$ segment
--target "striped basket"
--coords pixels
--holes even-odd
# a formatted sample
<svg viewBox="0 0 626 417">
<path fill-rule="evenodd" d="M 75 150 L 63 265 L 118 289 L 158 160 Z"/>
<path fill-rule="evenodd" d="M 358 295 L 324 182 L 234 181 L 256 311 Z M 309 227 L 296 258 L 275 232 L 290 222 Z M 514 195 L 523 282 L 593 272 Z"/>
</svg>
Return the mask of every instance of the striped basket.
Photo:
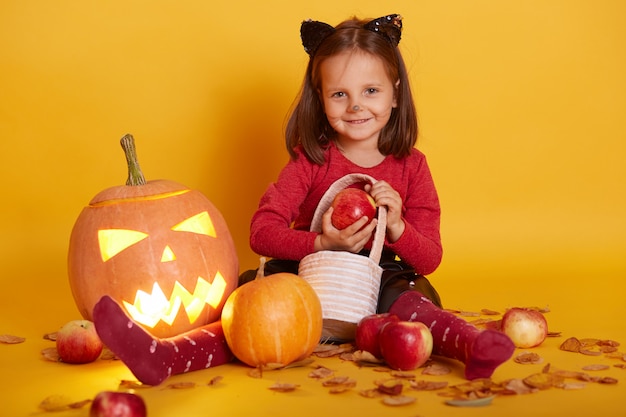
<svg viewBox="0 0 626 417">
<path fill-rule="evenodd" d="M 322 341 L 340 342 L 353 340 L 357 324 L 362 317 L 376 313 L 382 269 L 379 265 L 386 231 L 386 207 L 378 207 L 378 222 L 369 257 L 344 251 L 322 251 L 311 254 L 303 258 L 299 265 L 298 275 L 309 282 L 320 298 L 324 322 Z M 363 182 L 375 183 L 376 179 L 364 174 L 350 174 L 335 181 L 325 193 L 316 209 L 310 231 L 321 232 L 321 218 L 328 209 L 337 193 L 352 184 Z"/>
</svg>

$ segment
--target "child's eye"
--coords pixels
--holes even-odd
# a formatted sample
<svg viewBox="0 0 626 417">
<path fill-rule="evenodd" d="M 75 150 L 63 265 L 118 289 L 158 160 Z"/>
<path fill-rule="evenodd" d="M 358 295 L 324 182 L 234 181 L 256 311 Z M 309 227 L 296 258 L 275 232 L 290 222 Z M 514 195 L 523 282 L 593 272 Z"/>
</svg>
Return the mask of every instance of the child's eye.
<svg viewBox="0 0 626 417">
<path fill-rule="evenodd" d="M 345 93 L 341 92 L 336 92 L 332 94 L 332 97 L 339 98 L 344 97 L 345 95 Z"/>
<path fill-rule="evenodd" d="M 366 90 L 366 94 L 374 94 L 378 92 L 378 89 L 376 88 L 369 88 L 367 89 Z"/>
</svg>

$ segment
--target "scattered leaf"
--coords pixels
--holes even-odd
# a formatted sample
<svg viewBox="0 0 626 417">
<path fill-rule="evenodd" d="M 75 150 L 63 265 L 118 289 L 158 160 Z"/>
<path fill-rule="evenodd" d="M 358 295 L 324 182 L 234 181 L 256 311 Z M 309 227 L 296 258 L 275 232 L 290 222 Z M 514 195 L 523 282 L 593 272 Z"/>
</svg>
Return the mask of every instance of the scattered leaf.
<svg viewBox="0 0 626 417">
<path fill-rule="evenodd" d="M 544 390 L 563 383 L 563 378 L 559 375 L 551 373 L 535 373 L 523 379 L 524 383 L 532 387 L 537 389 Z"/>
<path fill-rule="evenodd" d="M 2 334 L 4 335 L 0 335 L 0 343 L 7 344 L 16 344 L 23 343 L 26 339 L 23 337 L 6 334 Z"/>
<path fill-rule="evenodd" d="M 176 383 L 172 383 L 167 385 L 162 389 L 188 389 L 197 387 L 195 382 L 178 382 Z"/>
<path fill-rule="evenodd" d="M 60 357 L 56 348 L 57 347 L 48 347 L 50 348 L 46 348 L 42 349 L 41 353 L 44 358 L 45 359 L 49 361 L 55 362 L 59 362 L 60 361 Z"/>
<path fill-rule="evenodd" d="M 531 352 L 525 352 L 518 355 L 514 358 L 514 362 L 522 364 L 539 364 L 543 362 L 543 360 L 537 353 Z"/>
<path fill-rule="evenodd" d="M 121 380 L 119 386 L 119 388 L 131 390 L 132 389 L 136 389 L 149 388 L 153 386 L 145 384 L 144 384 L 136 380 Z"/>
<path fill-rule="evenodd" d="M 605 370 L 611 368 L 607 365 L 601 364 L 591 364 L 589 365 L 583 366 L 582 369 L 586 371 L 596 371 Z"/>
<path fill-rule="evenodd" d="M 517 394 L 521 395 L 534 393 L 539 391 L 539 389 L 530 386 L 524 383 L 523 379 L 511 379 L 504 384 L 505 388 Z"/>
<path fill-rule="evenodd" d="M 361 350 L 356 350 L 358 351 L 353 352 L 352 357 L 353 361 L 358 365 L 379 365 L 384 363 L 383 359 L 379 359 L 369 352 Z"/>
<path fill-rule="evenodd" d="M 379 391 L 384 394 L 393 395 L 399 395 L 403 392 L 404 385 L 403 381 L 399 379 L 394 378 L 380 381 L 376 384 Z"/>
<path fill-rule="evenodd" d="M 328 368 L 323 366 L 318 366 L 315 370 L 311 371 L 308 375 L 309 378 L 320 379 L 326 378 L 332 376 L 334 373 L 334 371 Z"/>
<path fill-rule="evenodd" d="M 582 343 L 578 339 L 574 337 L 571 337 L 567 339 L 560 345 L 559 349 L 564 351 L 575 352 L 579 352 L 582 346 Z"/>
<path fill-rule="evenodd" d="M 340 386 L 347 387 L 352 387 L 356 386 L 357 381 L 346 376 L 337 376 L 339 377 L 334 377 L 327 380 L 323 381 L 322 385 L 325 387 L 336 387 Z"/>
<path fill-rule="evenodd" d="M 78 409 L 83 407 L 91 402 L 91 399 L 84 400 L 76 402 L 71 400 L 67 397 L 63 395 L 51 395 L 43 400 L 39 405 L 39 408 L 45 411 L 49 412 L 53 412 L 66 410 L 73 409 Z"/>
<path fill-rule="evenodd" d="M 486 315 L 499 315 L 500 313 L 500 312 L 488 309 L 481 309 L 481 314 Z"/>
<path fill-rule="evenodd" d="M 454 406 L 463 407 L 478 407 L 490 405 L 492 403 L 494 396 L 490 396 L 486 397 L 473 399 L 454 399 L 446 400 L 446 404 Z"/>
<path fill-rule="evenodd" d="M 410 381 L 409 383 L 411 389 L 422 391 L 430 391 L 442 389 L 448 386 L 448 381 L 433 381 L 419 380 L 417 381 Z"/>
<path fill-rule="evenodd" d="M 284 393 L 293 391 L 300 387 L 300 385 L 291 383 L 283 383 L 275 382 L 274 384 L 269 387 L 269 389 L 276 392 L 280 392 Z"/>
<path fill-rule="evenodd" d="M 387 396 L 382 399 L 383 404 L 390 406 L 403 406 L 413 404 L 417 400 L 415 397 L 403 395 L 397 395 L 393 396 Z"/>
<path fill-rule="evenodd" d="M 57 336 L 57 332 L 50 332 L 52 333 L 47 333 L 43 335 L 43 339 L 45 340 L 56 341 Z"/>
<path fill-rule="evenodd" d="M 214 386 L 216 385 L 223 380 L 223 376 L 215 376 L 206 384 L 209 386 Z"/>
<path fill-rule="evenodd" d="M 451 371 L 450 367 L 447 366 L 442 364 L 436 363 L 431 363 L 424 368 L 421 373 L 424 375 L 438 376 L 442 375 L 446 375 L 450 373 Z"/>
</svg>

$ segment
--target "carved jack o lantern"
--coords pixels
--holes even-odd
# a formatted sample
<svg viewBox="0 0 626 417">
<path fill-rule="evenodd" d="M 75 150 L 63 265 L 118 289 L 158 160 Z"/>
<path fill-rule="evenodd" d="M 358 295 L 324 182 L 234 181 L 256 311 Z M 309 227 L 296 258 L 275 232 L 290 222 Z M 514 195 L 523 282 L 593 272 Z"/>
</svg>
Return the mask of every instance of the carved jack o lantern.
<svg viewBox="0 0 626 417">
<path fill-rule="evenodd" d="M 218 320 L 224 303 L 237 284 L 239 266 L 234 243 L 222 215 L 203 194 L 172 181 L 165 180 L 145 181 L 137 163 L 132 136 L 126 135 L 122 140 L 129 167 L 128 185 L 109 188 L 96 195 L 80 214 L 71 233 L 68 260 L 69 281 L 76 304 L 84 318 L 91 320 L 93 307 L 104 294 L 108 295 L 123 305 L 130 316 L 157 337 L 169 337 Z"/>
</svg>

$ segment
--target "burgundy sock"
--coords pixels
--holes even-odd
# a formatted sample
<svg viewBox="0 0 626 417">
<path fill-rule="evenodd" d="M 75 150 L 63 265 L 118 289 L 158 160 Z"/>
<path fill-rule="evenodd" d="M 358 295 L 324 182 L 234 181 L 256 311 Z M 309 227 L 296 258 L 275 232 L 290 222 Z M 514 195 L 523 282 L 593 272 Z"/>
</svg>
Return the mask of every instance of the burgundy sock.
<svg viewBox="0 0 626 417">
<path fill-rule="evenodd" d="M 463 319 L 434 305 L 429 299 L 416 291 L 407 291 L 400 295 L 390 308 L 389 312 L 397 315 L 401 320 L 412 321 L 420 321 L 428 326 L 433 336 L 433 354 L 459 360 L 465 364 L 465 376 L 468 380 L 490 377 L 498 366 L 508 360 L 513 354 L 515 346 L 508 336 L 501 332 L 493 330 L 480 330 Z"/>
<path fill-rule="evenodd" d="M 156 338 L 128 317 L 120 305 L 108 296 L 104 296 L 95 306 L 93 313 L 94 321 L 97 332 L 102 341 L 131 371 L 141 382 L 150 385 L 157 385 L 161 383 L 171 375 L 212 367 L 231 361 L 233 357 L 227 345 L 220 321 L 215 322 L 175 337 L 163 339 Z"/>
</svg>

